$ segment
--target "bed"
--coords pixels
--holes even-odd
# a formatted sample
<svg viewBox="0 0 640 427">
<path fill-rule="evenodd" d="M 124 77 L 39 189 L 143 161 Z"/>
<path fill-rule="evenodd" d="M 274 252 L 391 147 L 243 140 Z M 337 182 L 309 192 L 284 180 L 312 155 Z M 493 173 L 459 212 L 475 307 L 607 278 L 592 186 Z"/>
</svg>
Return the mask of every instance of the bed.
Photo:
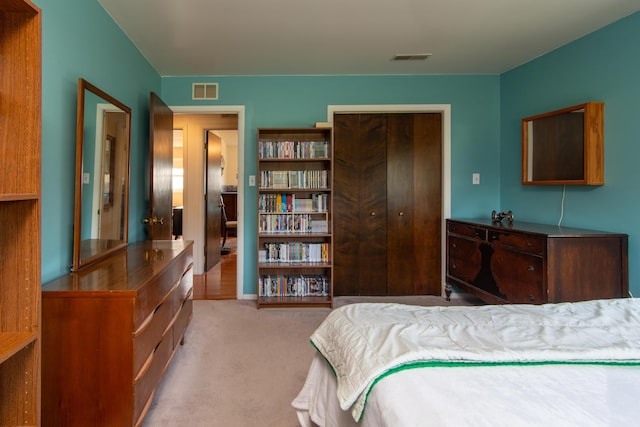
<svg viewBox="0 0 640 427">
<path fill-rule="evenodd" d="M 414 426 L 624 426 L 639 425 L 640 419 L 640 303 L 635 298 L 539 305 L 509 305 L 430 307 L 380 303 L 352 304 L 333 310 L 311 336 L 311 342 L 317 350 L 311 363 L 304 385 L 292 403 L 302 426 L 341 427 L 350 426 L 385 427 Z"/>
</svg>

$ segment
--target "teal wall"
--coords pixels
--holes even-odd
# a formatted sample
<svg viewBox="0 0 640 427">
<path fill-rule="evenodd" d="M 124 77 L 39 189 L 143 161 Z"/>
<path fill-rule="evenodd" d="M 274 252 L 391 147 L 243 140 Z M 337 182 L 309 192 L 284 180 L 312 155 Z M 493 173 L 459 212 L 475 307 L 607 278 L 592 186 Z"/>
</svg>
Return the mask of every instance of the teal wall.
<svg viewBox="0 0 640 427">
<path fill-rule="evenodd" d="M 632 292 L 640 293 L 636 216 L 640 203 L 634 184 L 640 181 L 640 168 L 635 167 L 640 156 L 640 80 L 637 76 L 640 69 L 640 12 L 501 75 L 473 76 L 308 76 L 251 77 L 247 76 L 171 77 L 161 78 L 96 0 L 33 0 L 43 10 L 43 56 L 42 275 L 43 283 L 67 273 L 72 260 L 77 79 L 81 76 L 132 108 L 131 180 L 129 241 L 146 239 L 140 220 L 148 212 L 148 128 L 149 92 L 155 91 L 171 106 L 214 105 L 245 105 L 245 179 L 256 172 L 256 131 L 257 127 L 306 126 L 326 119 L 327 105 L 352 104 L 451 104 L 452 119 L 451 137 L 452 213 L 454 217 L 487 216 L 492 209 L 513 210 L 518 220 L 558 223 L 562 187 L 523 187 L 520 183 L 520 118 L 590 100 L 605 101 L 605 185 L 601 187 L 567 187 L 563 225 L 618 231 L 629 234 L 630 283 Z M 245 250 L 244 293 L 255 293 L 256 187 L 245 187 Z M 192 82 L 219 82 L 220 100 L 194 102 L 190 96 Z M 471 185 L 471 174 L 481 173 L 481 185 Z"/>
<path fill-rule="evenodd" d="M 501 98 L 500 193 L 502 210 L 513 210 L 516 219 L 557 224 L 561 214 L 562 186 L 540 187 L 524 186 L 520 184 L 521 153 L 520 118 L 590 101 L 603 101 L 605 105 L 604 135 L 605 185 L 596 187 L 580 186 L 566 186 L 562 225 L 620 232 L 629 234 L 629 267 L 630 291 L 640 296 L 640 235 L 638 227 L 640 168 L 637 163 L 640 158 L 640 49 L 640 12 L 630 16 L 502 75 L 500 87 Z"/>
<path fill-rule="evenodd" d="M 245 105 L 244 183 L 245 233 L 243 285 L 245 294 L 256 294 L 256 242 L 257 226 L 256 187 L 248 187 L 248 175 L 256 175 L 256 129 L 262 127 L 297 127 L 312 126 L 316 121 L 327 121 L 327 105 L 376 104 L 451 104 L 451 120 L 452 216 L 488 216 L 499 204 L 499 76 L 308 76 L 248 77 L 166 77 L 162 79 L 162 99 L 171 106 L 214 105 Z M 191 101 L 191 86 L 192 82 L 219 82 L 219 101 Z M 481 185 L 471 185 L 473 172 L 481 173 Z"/>
<path fill-rule="evenodd" d="M 82 77 L 132 108 L 130 216 L 129 241 L 137 241 L 145 238 L 140 219 L 146 214 L 148 186 L 147 171 L 149 121 L 148 116 L 150 91 L 160 92 L 161 78 L 96 0 L 34 0 L 35 4 L 42 9 L 42 82 L 42 279 L 44 283 L 67 273 L 72 262 L 76 127 L 77 79 Z"/>
</svg>

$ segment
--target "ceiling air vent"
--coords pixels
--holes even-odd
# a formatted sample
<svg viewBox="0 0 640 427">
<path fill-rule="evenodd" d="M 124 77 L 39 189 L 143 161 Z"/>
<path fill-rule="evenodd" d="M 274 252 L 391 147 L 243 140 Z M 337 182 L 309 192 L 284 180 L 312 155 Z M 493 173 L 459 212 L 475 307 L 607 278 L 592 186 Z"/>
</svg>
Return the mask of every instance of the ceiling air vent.
<svg viewBox="0 0 640 427">
<path fill-rule="evenodd" d="M 218 100 L 218 83 L 192 83 L 192 100 Z"/>
<path fill-rule="evenodd" d="M 431 54 L 427 53 L 421 53 L 419 54 L 396 54 L 392 59 L 392 61 L 416 61 L 425 60 L 431 56 Z"/>
</svg>

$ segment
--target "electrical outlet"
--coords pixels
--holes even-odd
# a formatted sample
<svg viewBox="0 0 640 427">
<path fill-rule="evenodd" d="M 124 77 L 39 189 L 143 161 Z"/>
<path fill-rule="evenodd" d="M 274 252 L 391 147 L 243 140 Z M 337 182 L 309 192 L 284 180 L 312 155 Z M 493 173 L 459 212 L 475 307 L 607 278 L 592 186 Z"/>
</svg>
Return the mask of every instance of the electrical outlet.
<svg viewBox="0 0 640 427">
<path fill-rule="evenodd" d="M 480 184 L 480 174 L 478 173 L 473 173 L 472 178 L 472 184 L 476 185 Z"/>
</svg>

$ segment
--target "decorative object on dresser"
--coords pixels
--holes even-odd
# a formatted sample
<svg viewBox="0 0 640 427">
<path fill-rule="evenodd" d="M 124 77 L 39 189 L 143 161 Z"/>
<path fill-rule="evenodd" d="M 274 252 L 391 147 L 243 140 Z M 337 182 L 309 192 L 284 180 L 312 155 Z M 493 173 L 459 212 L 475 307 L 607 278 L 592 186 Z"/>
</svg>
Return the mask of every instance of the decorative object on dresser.
<svg viewBox="0 0 640 427">
<path fill-rule="evenodd" d="M 455 285 L 489 303 L 523 303 L 572 302 L 594 299 L 623 298 L 628 296 L 628 236 L 624 234 L 521 222 L 505 224 L 486 219 L 455 220 L 447 219 L 447 293 L 450 293 L 450 286 Z"/>
<path fill-rule="evenodd" d="M 48 283 L 42 289 L 43 344 L 42 357 L 42 417 L 44 426 L 140 426 L 157 389 L 183 338 L 192 315 L 193 245 L 192 241 L 170 240 L 138 242 L 102 261 L 84 269 Z"/>
<path fill-rule="evenodd" d="M 497 212 L 495 211 L 496 210 L 492 211 L 491 218 L 494 223 L 500 223 L 503 219 L 507 218 L 506 219 L 509 224 L 513 223 L 514 217 L 513 213 L 514 212 L 510 211 Z"/>
<path fill-rule="evenodd" d="M 0 235 L 0 426 L 31 425 L 40 425 L 41 289 L 41 135 L 42 25 L 41 10 L 29 0 L 0 1 L 0 56 L 2 65 L 0 75 L 0 221 L 2 228 Z"/>
<path fill-rule="evenodd" d="M 604 102 L 588 102 L 582 104 L 522 119 L 522 185 L 604 185 Z"/>
<path fill-rule="evenodd" d="M 258 128 L 258 266 L 258 308 L 268 306 L 332 306 L 332 283 L 332 132 L 332 128 Z"/>
</svg>

